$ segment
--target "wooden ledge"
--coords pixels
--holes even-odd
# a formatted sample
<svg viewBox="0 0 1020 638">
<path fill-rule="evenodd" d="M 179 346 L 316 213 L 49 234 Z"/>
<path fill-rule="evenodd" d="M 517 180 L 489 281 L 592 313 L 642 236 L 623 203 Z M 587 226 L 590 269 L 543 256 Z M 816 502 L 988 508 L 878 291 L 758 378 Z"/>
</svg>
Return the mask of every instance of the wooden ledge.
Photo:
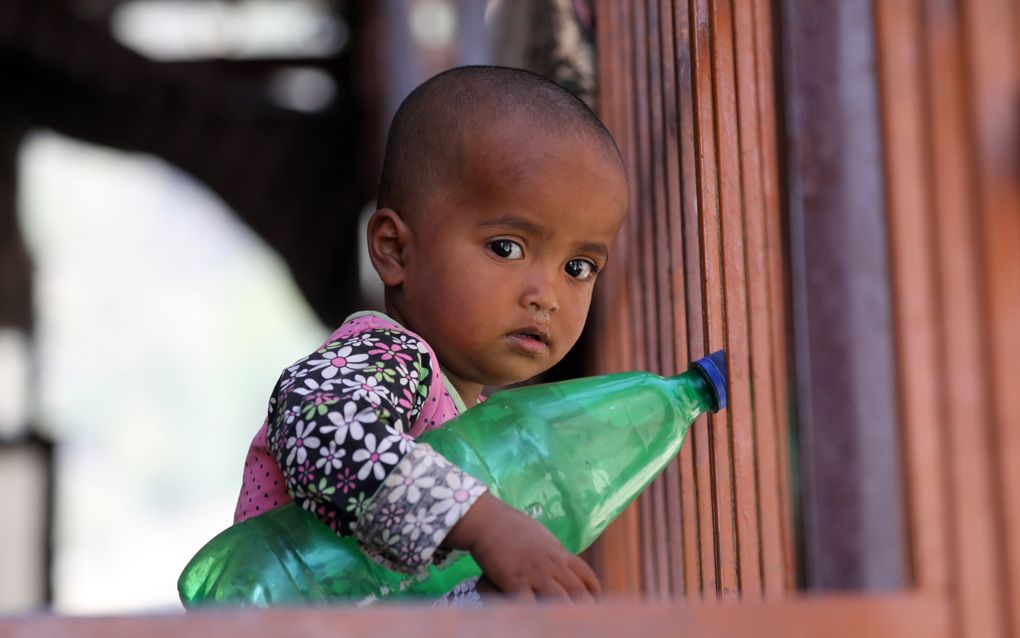
<svg viewBox="0 0 1020 638">
<path fill-rule="evenodd" d="M 842 638 L 918 636 L 941 638 L 950 636 L 946 599 L 900 592 L 882 595 L 796 597 L 774 602 L 665 603 L 618 599 L 591 606 L 492 604 L 482 609 L 437 609 L 413 605 L 389 605 L 370 608 L 313 608 L 237 611 L 227 610 L 182 614 L 112 617 L 27 616 L 0 620 L 0 638 L 46 637 L 101 638 L 167 638 L 213 636 L 218 638 L 236 636 L 276 638 L 305 636 L 312 638 L 377 635 L 436 637 L 477 636 L 492 638 L 531 636 L 567 637 L 680 636 L 687 638 L 768 637 L 783 638 Z"/>
</svg>

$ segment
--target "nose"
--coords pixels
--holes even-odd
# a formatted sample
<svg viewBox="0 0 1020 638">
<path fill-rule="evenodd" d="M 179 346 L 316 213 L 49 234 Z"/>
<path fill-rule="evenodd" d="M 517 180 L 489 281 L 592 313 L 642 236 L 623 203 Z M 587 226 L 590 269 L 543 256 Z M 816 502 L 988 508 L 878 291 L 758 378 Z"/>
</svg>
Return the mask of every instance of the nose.
<svg viewBox="0 0 1020 638">
<path fill-rule="evenodd" d="M 549 268 L 541 268 L 537 267 L 529 270 L 520 298 L 520 304 L 528 310 L 546 314 L 552 313 L 558 309 L 558 298 L 556 287 L 555 273 Z"/>
</svg>

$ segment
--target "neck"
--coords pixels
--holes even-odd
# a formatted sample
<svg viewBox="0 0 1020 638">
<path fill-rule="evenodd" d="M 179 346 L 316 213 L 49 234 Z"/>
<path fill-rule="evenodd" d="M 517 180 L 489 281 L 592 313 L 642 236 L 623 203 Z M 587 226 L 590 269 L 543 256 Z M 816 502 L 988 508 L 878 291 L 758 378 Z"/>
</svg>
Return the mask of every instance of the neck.
<svg viewBox="0 0 1020 638">
<path fill-rule="evenodd" d="M 389 289 L 387 289 L 384 295 L 384 310 L 387 315 L 402 325 L 407 326 L 402 313 L 398 308 L 392 297 Z"/>
<path fill-rule="evenodd" d="M 443 372 L 457 391 L 465 405 L 468 409 L 477 404 L 482 390 L 484 386 L 480 384 L 468 381 L 461 378 L 444 367 Z"/>
<path fill-rule="evenodd" d="M 463 401 L 465 406 L 469 408 L 477 404 L 479 397 L 484 386 L 462 378 L 443 366 L 443 372 L 449 380 Z M 388 290 L 385 299 L 385 310 L 387 315 L 402 325 L 413 330 L 407 321 L 392 297 Z M 420 335 L 427 339 L 427 335 Z"/>
</svg>

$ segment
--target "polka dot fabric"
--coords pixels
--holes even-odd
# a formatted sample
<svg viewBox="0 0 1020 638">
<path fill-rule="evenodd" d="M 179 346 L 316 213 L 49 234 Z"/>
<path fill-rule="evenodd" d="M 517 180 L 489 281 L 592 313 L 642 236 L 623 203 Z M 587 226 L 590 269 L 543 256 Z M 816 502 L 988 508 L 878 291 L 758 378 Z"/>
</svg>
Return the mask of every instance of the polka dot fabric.
<svg viewBox="0 0 1020 638">
<path fill-rule="evenodd" d="M 278 465 L 268 450 L 266 431 L 268 422 L 264 422 L 251 444 L 244 465 L 244 472 L 241 493 L 235 509 L 234 521 L 238 522 L 267 511 L 291 500 Z"/>
</svg>

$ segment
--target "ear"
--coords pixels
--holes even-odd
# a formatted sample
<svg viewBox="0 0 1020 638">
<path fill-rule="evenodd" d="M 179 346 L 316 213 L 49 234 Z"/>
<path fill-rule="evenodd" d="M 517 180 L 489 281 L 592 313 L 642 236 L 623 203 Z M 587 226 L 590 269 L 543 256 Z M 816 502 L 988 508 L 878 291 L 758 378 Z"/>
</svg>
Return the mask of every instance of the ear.
<svg viewBox="0 0 1020 638">
<path fill-rule="evenodd" d="M 386 286 L 397 286 L 403 283 L 405 275 L 405 250 L 410 238 L 410 229 L 394 210 L 386 208 L 375 211 L 369 219 L 367 227 L 367 239 L 369 255 L 374 268 Z"/>
</svg>

